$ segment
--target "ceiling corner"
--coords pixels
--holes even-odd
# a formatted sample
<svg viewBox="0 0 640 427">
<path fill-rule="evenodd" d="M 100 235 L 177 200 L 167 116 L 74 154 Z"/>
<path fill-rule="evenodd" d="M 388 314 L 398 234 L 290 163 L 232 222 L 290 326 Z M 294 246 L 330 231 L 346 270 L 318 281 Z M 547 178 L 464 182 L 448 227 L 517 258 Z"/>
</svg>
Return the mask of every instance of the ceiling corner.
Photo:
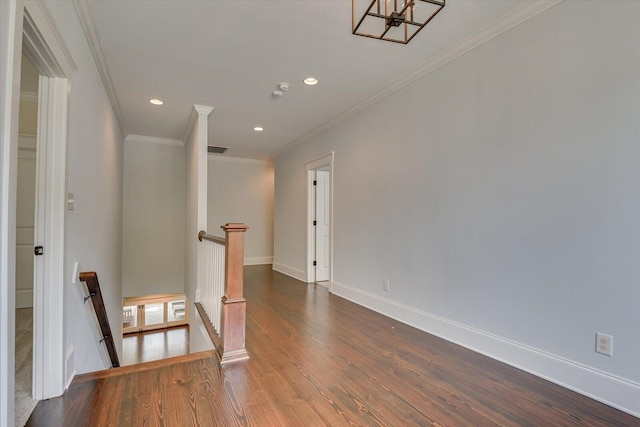
<svg viewBox="0 0 640 427">
<path fill-rule="evenodd" d="M 374 93 L 370 96 L 336 116 L 271 153 L 273 157 L 277 157 L 290 149 L 307 141 L 333 127 L 339 123 L 354 115 L 405 87 L 459 57 L 531 18 L 562 2 L 564 0 L 529 0 L 527 3 L 480 30 L 467 37 L 414 68 L 413 70 Z"/>
<path fill-rule="evenodd" d="M 91 51 L 104 87 L 123 136 L 128 134 L 126 123 L 107 64 L 102 46 L 89 5 L 87 0 L 73 0 L 74 7 Z"/>
</svg>

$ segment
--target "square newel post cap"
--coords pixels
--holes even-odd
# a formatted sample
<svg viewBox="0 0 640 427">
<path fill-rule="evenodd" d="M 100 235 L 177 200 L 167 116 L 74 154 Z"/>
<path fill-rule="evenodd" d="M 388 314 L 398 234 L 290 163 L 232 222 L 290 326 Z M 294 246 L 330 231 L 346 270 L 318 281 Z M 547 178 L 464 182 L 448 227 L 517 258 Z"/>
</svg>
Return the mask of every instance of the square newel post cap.
<svg viewBox="0 0 640 427">
<path fill-rule="evenodd" d="M 243 223 L 228 223 L 223 226 L 220 227 L 227 232 L 244 232 L 250 228 L 245 224 Z"/>
</svg>

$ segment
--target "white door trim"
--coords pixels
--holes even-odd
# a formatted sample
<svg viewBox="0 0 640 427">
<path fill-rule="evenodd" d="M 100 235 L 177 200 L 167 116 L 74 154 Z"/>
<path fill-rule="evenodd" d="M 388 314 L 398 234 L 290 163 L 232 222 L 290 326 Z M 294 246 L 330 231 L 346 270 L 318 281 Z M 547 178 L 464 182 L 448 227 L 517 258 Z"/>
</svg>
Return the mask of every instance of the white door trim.
<svg viewBox="0 0 640 427">
<path fill-rule="evenodd" d="M 64 203 L 59 211 L 59 201 L 64 200 L 66 172 L 67 80 L 75 69 L 75 65 L 45 1 L 16 1 L 0 4 L 3 44 L 0 48 L 4 57 L 1 61 L 3 67 L 0 81 L 3 107 L 0 122 L 1 147 L 0 156 L 0 183 L 2 188 L 0 199 L 0 412 L 0 426 L 14 426 L 15 364 L 15 324 L 13 316 L 15 312 L 15 236 L 18 135 L 19 89 L 22 50 L 32 61 L 41 74 L 57 77 L 49 92 L 51 101 L 49 110 L 51 130 L 47 137 L 47 148 L 52 154 L 49 162 L 52 194 L 48 194 L 48 209 L 52 210 L 50 226 L 57 229 L 48 231 L 48 252 L 60 251 L 50 262 L 51 286 L 47 291 L 47 295 L 55 295 L 51 308 L 45 312 L 42 324 L 47 325 L 47 333 L 52 337 L 43 342 L 45 346 L 54 346 L 39 351 L 38 358 L 47 361 L 46 377 L 51 377 L 42 397 L 53 397 L 64 392 L 64 382 L 58 387 L 58 379 L 64 377 L 64 362 L 57 364 L 64 352 L 64 311 L 60 302 L 64 300 L 63 278 L 64 258 Z M 38 382 L 44 384 L 44 379 L 39 377 Z"/>
<path fill-rule="evenodd" d="M 0 2 L 0 32 L 2 33 L 0 51 L 0 103 L 2 103 L 0 121 L 0 426 L 5 427 L 14 426 L 15 372 L 15 244 L 17 173 L 19 91 L 22 33 L 22 9 L 17 2 Z"/>
<path fill-rule="evenodd" d="M 76 67 L 69 51 L 45 3 L 41 2 L 25 2 L 24 13 L 23 46 L 28 57 L 41 74 L 38 105 L 37 156 L 35 243 L 44 247 L 44 256 L 35 258 L 34 267 L 34 347 L 33 394 L 35 399 L 44 399 L 60 396 L 65 390 L 66 347 L 64 325 L 64 278 L 66 183 L 66 150 L 68 114 L 67 101 L 69 84 L 67 80 Z"/>
<path fill-rule="evenodd" d="M 67 79 L 47 77 L 40 75 L 38 126 L 36 194 L 36 216 L 34 238 L 34 244 L 44 246 L 44 255 L 34 258 L 34 349 L 33 394 L 36 399 L 45 399 L 61 395 L 65 389 L 64 285 L 64 261 L 65 243 L 64 234 L 66 198 L 66 134 L 67 112 Z"/>
<path fill-rule="evenodd" d="M 315 215 L 314 219 L 315 229 L 315 283 L 320 282 L 324 284 L 328 284 L 330 263 L 329 256 L 328 236 L 331 228 L 330 223 L 329 212 L 330 202 L 329 204 L 330 191 L 329 186 L 330 172 L 326 170 L 327 168 L 314 169 L 315 180 L 314 178 L 315 201 Z"/>
<path fill-rule="evenodd" d="M 313 224 L 315 209 L 315 193 L 313 187 L 314 171 L 319 168 L 329 166 L 330 182 L 329 186 L 330 190 L 329 211 L 330 220 L 329 243 L 329 291 L 332 292 L 333 280 L 333 237 L 334 223 L 333 214 L 334 174 L 334 159 L 335 151 L 329 153 L 304 163 L 307 177 L 307 255 L 306 278 L 307 283 L 313 283 L 315 280 L 315 270 L 313 265 L 315 249 L 315 232 Z"/>
</svg>

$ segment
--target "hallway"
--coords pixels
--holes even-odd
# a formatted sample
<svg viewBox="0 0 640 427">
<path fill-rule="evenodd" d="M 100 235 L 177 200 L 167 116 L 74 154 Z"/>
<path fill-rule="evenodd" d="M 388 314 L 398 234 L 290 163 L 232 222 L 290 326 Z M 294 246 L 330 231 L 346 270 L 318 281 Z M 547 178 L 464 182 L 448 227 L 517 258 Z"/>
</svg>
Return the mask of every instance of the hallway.
<svg viewBox="0 0 640 427">
<path fill-rule="evenodd" d="M 251 357 L 248 361 L 220 367 L 211 351 L 173 359 L 78 376 L 64 397 L 40 402 L 27 426 L 139 426 L 215 426 L 248 425 L 258 426 L 419 425 L 491 426 L 554 425 L 640 425 L 638 419 L 546 381 L 415 329 L 330 294 L 324 287 L 306 284 L 271 270 L 271 265 L 245 267 L 245 294 L 247 301 L 247 348 Z"/>
</svg>

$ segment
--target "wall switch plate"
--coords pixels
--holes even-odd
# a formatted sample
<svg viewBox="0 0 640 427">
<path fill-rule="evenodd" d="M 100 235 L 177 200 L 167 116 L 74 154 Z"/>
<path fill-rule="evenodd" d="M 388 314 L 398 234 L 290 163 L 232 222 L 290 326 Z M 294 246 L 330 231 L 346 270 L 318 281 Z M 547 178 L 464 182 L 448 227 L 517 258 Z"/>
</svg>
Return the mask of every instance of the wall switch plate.
<svg viewBox="0 0 640 427">
<path fill-rule="evenodd" d="M 612 356 L 612 342 L 613 338 L 612 336 L 600 333 L 596 333 L 596 352 L 609 356 Z"/>
<path fill-rule="evenodd" d="M 77 261 L 75 261 L 72 274 L 71 282 L 72 284 L 76 284 L 78 280 L 78 276 L 79 272 L 78 273 L 79 267 L 79 262 Z"/>
<path fill-rule="evenodd" d="M 75 206 L 75 198 L 74 194 L 69 192 L 68 194 L 67 192 L 67 210 L 72 211 L 74 210 Z"/>
<path fill-rule="evenodd" d="M 388 279 L 384 279 L 383 282 L 383 290 L 388 292 L 389 291 L 390 283 Z"/>
</svg>

